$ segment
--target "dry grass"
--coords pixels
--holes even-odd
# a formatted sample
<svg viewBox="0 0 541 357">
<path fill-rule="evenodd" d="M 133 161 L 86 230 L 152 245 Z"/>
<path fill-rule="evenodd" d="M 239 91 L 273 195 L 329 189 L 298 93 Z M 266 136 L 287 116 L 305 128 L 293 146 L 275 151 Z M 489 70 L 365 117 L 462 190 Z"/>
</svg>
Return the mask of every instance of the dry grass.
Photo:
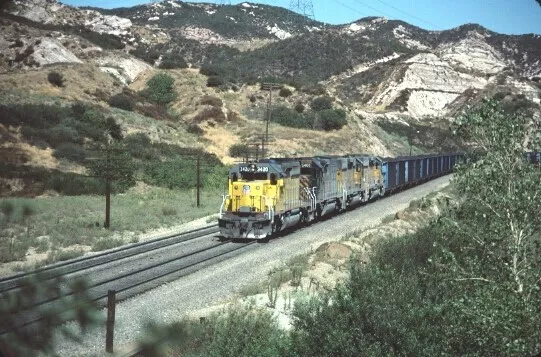
<svg viewBox="0 0 541 357">
<path fill-rule="evenodd" d="M 44 258 L 49 263 L 69 255 L 72 250 L 102 250 L 131 242 L 135 237 L 150 230 L 171 227 L 217 213 L 221 202 L 221 190 L 202 190 L 201 195 L 201 207 L 196 208 L 195 191 L 177 191 L 140 185 L 124 194 L 113 195 L 111 199 L 111 230 L 103 229 L 104 213 L 104 198 L 98 196 L 44 197 L 33 199 L 3 199 L 0 203 L 10 202 L 15 208 L 14 218 L 6 222 L 0 213 L 0 235 L 9 233 L 16 245 L 29 251 L 36 251 L 40 254 L 38 259 L 30 258 L 27 265 L 39 265 Z M 19 261 L 0 265 L 0 273 L 9 273 L 9 269 L 25 269 Z M 21 207 L 29 205 L 33 208 L 34 214 L 24 220 L 20 217 Z M 54 249 L 57 252 L 45 256 Z"/>
<path fill-rule="evenodd" d="M 120 91 L 119 87 L 115 86 L 115 81 L 111 76 L 100 71 L 98 67 L 90 64 L 64 64 L 44 67 L 37 70 L 16 72 L 7 74 L 0 74 L 0 87 L 5 88 L 15 88 L 28 95 L 32 95 L 36 94 L 45 96 L 56 97 L 71 101 L 82 100 L 94 100 L 94 97 L 87 93 L 94 93 L 97 88 L 104 92 L 110 94 Z M 64 87 L 60 88 L 54 86 L 48 82 L 47 76 L 50 71 L 55 71 L 61 73 L 65 80 Z"/>
</svg>

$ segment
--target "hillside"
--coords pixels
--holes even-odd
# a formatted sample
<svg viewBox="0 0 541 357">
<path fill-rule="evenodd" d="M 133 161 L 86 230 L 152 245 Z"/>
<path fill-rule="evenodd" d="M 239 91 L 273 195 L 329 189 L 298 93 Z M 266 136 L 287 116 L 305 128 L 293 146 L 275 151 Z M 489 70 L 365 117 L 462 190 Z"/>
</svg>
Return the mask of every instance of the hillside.
<svg viewBox="0 0 541 357">
<path fill-rule="evenodd" d="M 230 146 L 237 144 L 260 144 L 266 116 L 269 92 L 261 88 L 261 83 L 270 81 L 281 85 L 273 91 L 270 154 L 283 156 L 367 152 L 385 156 L 457 149 L 448 129 L 449 121 L 465 107 L 487 96 L 498 96 L 510 106 L 530 108 L 539 115 L 541 68 L 541 35 L 510 36 L 495 33 L 473 23 L 444 31 L 427 31 L 400 21 L 392 21 L 382 18 L 365 18 L 346 25 L 329 25 L 309 20 L 282 8 L 246 2 L 231 6 L 170 1 L 110 10 L 71 7 L 52 0 L 12 1 L 0 17 L 0 95 L 3 111 L 30 104 L 69 107 L 80 103 L 113 119 L 125 137 L 139 133 L 148 137 L 154 145 L 166 144 L 181 148 L 202 150 L 215 155 L 226 164 L 237 160 L 229 156 Z M 40 141 L 28 134 L 34 129 L 25 122 L 7 124 L 3 119 L 0 130 L 4 139 L 1 150 L 10 153 L 11 174 L 3 178 L 2 195 L 20 195 L 31 183 L 12 172 L 27 172 L 29 166 L 59 170 L 66 173 L 85 173 L 85 168 L 68 157 L 59 157 L 54 142 Z M 147 81 L 158 73 L 168 73 L 174 80 L 175 100 L 162 106 L 154 103 L 144 96 Z M 121 94 L 134 103 L 130 112 L 109 106 L 112 97 Z M 94 139 L 80 133 L 85 139 L 60 139 L 84 147 L 90 147 Z M 53 72 L 59 73 L 65 79 L 61 86 L 54 85 L 47 77 Z M 31 189 L 26 194 L 39 194 L 40 189 Z M 71 120 L 69 112 L 61 123 Z"/>
</svg>

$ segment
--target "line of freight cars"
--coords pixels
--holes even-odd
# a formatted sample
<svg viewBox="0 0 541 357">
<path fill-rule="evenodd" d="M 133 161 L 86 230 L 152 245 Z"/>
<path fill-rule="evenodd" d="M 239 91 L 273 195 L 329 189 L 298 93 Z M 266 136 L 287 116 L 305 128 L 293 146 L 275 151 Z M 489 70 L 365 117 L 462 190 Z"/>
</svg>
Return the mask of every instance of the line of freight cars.
<svg viewBox="0 0 541 357">
<path fill-rule="evenodd" d="M 312 157 L 263 159 L 253 163 L 236 164 L 228 173 L 228 193 L 224 196 L 220 210 L 219 225 L 221 235 L 227 238 L 241 238 L 266 239 L 276 233 L 300 224 L 310 223 L 330 214 L 352 208 L 358 205 L 423 182 L 450 173 L 461 154 L 452 154 L 409 156 L 393 158 L 382 158 L 371 155 L 320 156 Z"/>
</svg>

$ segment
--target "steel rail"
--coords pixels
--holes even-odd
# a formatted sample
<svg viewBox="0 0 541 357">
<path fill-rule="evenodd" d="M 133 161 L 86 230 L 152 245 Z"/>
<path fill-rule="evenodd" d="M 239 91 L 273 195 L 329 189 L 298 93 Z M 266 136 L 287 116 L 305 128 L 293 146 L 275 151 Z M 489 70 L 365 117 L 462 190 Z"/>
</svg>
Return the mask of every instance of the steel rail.
<svg viewBox="0 0 541 357">
<path fill-rule="evenodd" d="M 175 267 L 145 279 L 136 281 L 116 290 L 117 293 L 121 292 L 125 292 L 149 283 L 153 281 L 161 279 L 169 275 L 171 275 L 203 263 L 212 260 L 241 249 L 256 243 L 256 241 L 252 241 L 241 245 L 237 245 L 233 248 L 196 261 L 180 267 Z M 201 249 L 165 260 L 165 261 L 150 265 L 112 278 L 97 282 L 88 287 L 88 291 L 109 283 L 133 276 L 179 261 L 180 259 L 189 257 L 223 246 L 231 241 L 224 241 L 209 247 Z M 57 297 L 42 301 L 30 308 L 33 309 L 48 303 L 51 303 L 74 294 L 73 292 L 68 292 Z M 20 329 L 28 326 L 41 320 L 40 318 L 32 318 L 31 318 L 15 327 L 15 329 Z M 98 292 L 97 296 L 92 297 L 92 301 L 98 302 L 107 297 L 107 292 Z M 127 296 L 118 298 L 117 301 L 122 301 L 130 297 L 128 294 Z M 11 331 L 2 330 L 0 335 L 5 335 Z M 31 313 L 30 309 L 25 311 Z M 103 302 L 101 305 L 103 308 Z"/>
<path fill-rule="evenodd" d="M 170 235 L 130 245 L 124 246 L 96 254 L 82 257 L 58 263 L 27 273 L 16 274 L 0 279 L 0 294 L 20 288 L 26 284 L 25 279 L 40 274 L 47 274 L 46 279 L 53 279 L 67 274 L 71 274 L 95 267 L 156 250 L 176 244 L 196 239 L 206 235 L 219 232 L 217 225 L 212 225 L 185 232 Z"/>
</svg>

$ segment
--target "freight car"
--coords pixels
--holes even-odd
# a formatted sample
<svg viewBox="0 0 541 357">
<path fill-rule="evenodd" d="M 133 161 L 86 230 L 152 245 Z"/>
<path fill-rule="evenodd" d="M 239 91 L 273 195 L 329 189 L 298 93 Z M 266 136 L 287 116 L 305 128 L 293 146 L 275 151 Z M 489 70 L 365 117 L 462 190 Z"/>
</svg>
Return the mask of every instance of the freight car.
<svg viewBox="0 0 541 357">
<path fill-rule="evenodd" d="M 227 238 L 243 238 L 266 239 L 276 233 L 297 225 L 316 221 L 325 216 L 357 206 L 388 194 L 451 172 L 459 154 L 432 155 L 389 158 L 383 159 L 373 155 L 362 154 L 356 155 L 263 159 L 253 163 L 236 164 L 230 171 L 228 177 L 228 193 L 224 196 L 220 210 L 219 225 L 221 235 Z"/>
</svg>

